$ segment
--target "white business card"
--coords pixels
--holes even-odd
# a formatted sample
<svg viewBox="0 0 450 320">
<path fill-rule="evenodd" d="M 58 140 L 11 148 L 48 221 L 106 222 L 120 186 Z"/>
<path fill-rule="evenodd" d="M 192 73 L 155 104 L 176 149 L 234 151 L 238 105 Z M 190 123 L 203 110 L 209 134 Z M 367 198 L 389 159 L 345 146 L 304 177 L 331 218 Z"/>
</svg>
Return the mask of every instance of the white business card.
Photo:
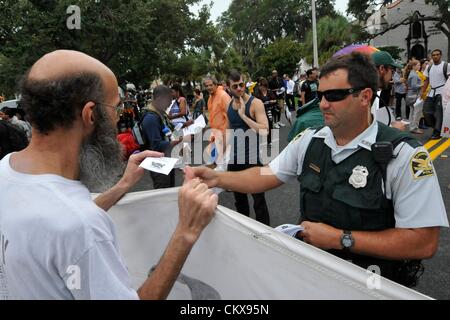
<svg viewBox="0 0 450 320">
<path fill-rule="evenodd" d="M 176 158 L 161 157 L 161 158 L 148 157 L 141 163 L 140 167 L 141 167 L 147 170 L 166 175 L 168 175 L 174 167 L 178 159 Z"/>
</svg>

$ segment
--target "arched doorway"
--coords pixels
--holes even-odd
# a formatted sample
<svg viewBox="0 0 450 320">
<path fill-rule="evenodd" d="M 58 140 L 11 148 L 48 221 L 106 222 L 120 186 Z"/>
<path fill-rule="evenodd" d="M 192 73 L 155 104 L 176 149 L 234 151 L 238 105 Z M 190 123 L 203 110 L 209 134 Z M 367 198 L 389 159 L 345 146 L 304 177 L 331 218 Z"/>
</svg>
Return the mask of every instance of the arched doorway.
<svg viewBox="0 0 450 320">
<path fill-rule="evenodd" d="M 410 56 L 413 57 L 414 57 L 419 60 L 424 58 L 426 57 L 425 52 L 425 48 L 420 44 L 416 44 L 411 48 L 411 52 Z"/>
</svg>

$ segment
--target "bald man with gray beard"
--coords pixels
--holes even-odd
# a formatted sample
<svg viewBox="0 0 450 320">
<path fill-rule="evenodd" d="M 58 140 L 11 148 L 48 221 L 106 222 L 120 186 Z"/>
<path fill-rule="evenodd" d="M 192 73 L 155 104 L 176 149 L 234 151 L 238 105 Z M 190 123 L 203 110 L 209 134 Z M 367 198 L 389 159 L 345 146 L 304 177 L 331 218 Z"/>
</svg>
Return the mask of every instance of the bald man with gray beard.
<svg viewBox="0 0 450 320">
<path fill-rule="evenodd" d="M 144 170 L 138 166 L 147 157 L 161 157 L 162 153 L 147 151 L 131 156 L 126 166 L 121 160 L 121 149 L 116 137 L 116 125 L 121 108 L 121 102 L 117 90 L 118 84 L 113 72 L 99 61 L 80 52 L 60 50 L 48 54 L 39 59 L 26 74 L 21 85 L 21 104 L 29 116 L 33 129 L 30 145 L 20 152 L 7 154 L 0 163 L 0 270 L 0 299 L 163 299 L 167 297 L 190 251 L 213 215 L 218 199 L 199 179 L 186 179 L 179 193 L 179 222 L 165 251 L 154 271 L 137 292 L 131 288 L 129 275 L 119 250 L 114 224 L 106 212 L 143 176 Z M 94 202 L 89 191 L 103 192 Z M 185 175 L 192 176 L 188 168 Z"/>
</svg>

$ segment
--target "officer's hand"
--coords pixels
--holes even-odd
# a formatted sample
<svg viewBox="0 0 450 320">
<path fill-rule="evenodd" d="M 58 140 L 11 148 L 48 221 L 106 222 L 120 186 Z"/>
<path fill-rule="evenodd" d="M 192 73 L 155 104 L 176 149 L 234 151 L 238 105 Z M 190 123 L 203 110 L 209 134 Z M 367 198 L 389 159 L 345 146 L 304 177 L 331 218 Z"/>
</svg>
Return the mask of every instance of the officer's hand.
<svg viewBox="0 0 450 320">
<path fill-rule="evenodd" d="M 200 182 L 200 178 L 195 178 L 190 180 L 186 178 L 182 187 L 180 188 L 178 196 L 179 212 L 179 220 L 176 232 L 178 232 L 191 243 L 195 243 L 203 230 L 209 223 L 213 216 L 218 203 L 218 196 L 210 190 L 206 184 Z"/>
<path fill-rule="evenodd" d="M 297 237 L 302 238 L 304 242 L 325 250 L 332 249 L 341 249 L 340 239 L 342 231 L 325 224 L 321 223 L 306 222 L 306 221 L 301 224 L 303 226 L 304 230 L 297 235 Z"/>
<path fill-rule="evenodd" d="M 192 167 L 186 166 L 184 169 L 185 176 L 185 180 L 189 181 L 193 179 L 198 178 L 210 188 L 212 188 L 218 186 L 219 181 L 218 176 L 218 172 L 214 170 L 207 167 Z"/>
<path fill-rule="evenodd" d="M 164 155 L 163 153 L 152 151 L 147 150 L 145 151 L 131 155 L 128 161 L 128 163 L 123 176 L 121 180 L 117 183 L 120 184 L 124 187 L 128 189 L 135 185 L 142 177 L 144 174 L 145 170 L 138 166 L 148 157 L 163 157 Z"/>
</svg>

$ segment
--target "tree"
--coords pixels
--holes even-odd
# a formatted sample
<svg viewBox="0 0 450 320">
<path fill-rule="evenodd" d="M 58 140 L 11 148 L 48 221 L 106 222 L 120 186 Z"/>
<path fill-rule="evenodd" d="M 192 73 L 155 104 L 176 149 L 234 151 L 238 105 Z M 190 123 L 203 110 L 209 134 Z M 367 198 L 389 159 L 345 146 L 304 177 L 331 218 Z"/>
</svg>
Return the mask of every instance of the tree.
<svg viewBox="0 0 450 320">
<path fill-rule="evenodd" d="M 385 51 L 391 54 L 391 56 L 395 59 L 400 60 L 400 54 L 405 50 L 396 46 L 386 46 L 384 47 L 378 47 L 379 50 Z"/>
<path fill-rule="evenodd" d="M 259 58 L 264 52 L 263 48 L 274 42 L 278 39 L 291 36 L 294 39 L 301 42 L 303 40 L 307 30 L 311 28 L 311 0 L 286 0 L 282 1 L 274 0 L 241 0 L 237 1 L 233 0 L 229 8 L 222 16 L 220 20 L 220 26 L 222 31 L 227 32 L 231 32 L 234 36 L 231 40 L 233 46 L 244 59 L 244 63 L 249 69 L 250 73 L 255 73 L 260 67 L 258 63 Z M 317 16 L 335 15 L 334 6 L 334 0 L 317 0 Z"/>
<path fill-rule="evenodd" d="M 328 16 L 320 18 L 317 24 L 318 52 L 319 52 L 319 64 L 324 64 L 336 51 L 361 39 L 360 29 L 349 22 L 345 17 L 339 15 L 335 17 L 330 17 Z M 300 52 L 302 57 L 306 58 L 307 61 L 311 63 L 313 60 L 313 52 L 312 31 L 309 31 L 303 44 Z"/>
<path fill-rule="evenodd" d="M 121 82 L 126 80 L 139 84 L 147 84 L 154 78 L 170 70 L 180 57 L 186 52 L 194 49 L 202 43 L 202 32 L 208 28 L 209 9 L 204 6 L 196 18 L 188 8 L 199 0 L 109 0 L 78 0 L 77 4 L 81 10 L 81 30 L 69 30 L 66 25 L 66 21 L 69 16 L 66 12 L 67 7 L 72 4 L 72 0 L 0 0 L 0 90 L 10 95 L 14 92 L 18 77 L 40 57 L 47 52 L 62 48 L 82 51 L 98 59 L 110 67 Z"/>
<path fill-rule="evenodd" d="M 433 21 L 436 28 L 443 32 L 443 34 L 447 37 L 448 57 L 449 61 L 450 59 L 450 0 L 425 0 L 425 3 L 434 5 L 438 8 L 436 15 L 428 16 L 421 16 L 412 14 L 404 19 L 392 25 L 388 26 L 378 33 L 371 35 L 370 38 L 376 37 L 396 28 L 401 25 L 407 25 L 415 21 Z M 369 6 L 373 6 L 388 3 L 392 1 L 368 0 L 349 0 L 348 8 L 347 12 L 354 15 L 359 21 L 367 21 L 367 18 L 372 14 L 368 10 Z"/>
<path fill-rule="evenodd" d="M 285 38 L 281 38 L 275 41 L 269 45 L 264 49 L 264 52 L 259 59 L 261 67 L 259 71 L 252 76 L 255 78 L 259 76 L 264 76 L 270 74 L 271 70 L 275 69 L 281 74 L 287 73 L 291 75 L 295 69 L 300 58 L 301 44 L 290 37 Z"/>
</svg>

